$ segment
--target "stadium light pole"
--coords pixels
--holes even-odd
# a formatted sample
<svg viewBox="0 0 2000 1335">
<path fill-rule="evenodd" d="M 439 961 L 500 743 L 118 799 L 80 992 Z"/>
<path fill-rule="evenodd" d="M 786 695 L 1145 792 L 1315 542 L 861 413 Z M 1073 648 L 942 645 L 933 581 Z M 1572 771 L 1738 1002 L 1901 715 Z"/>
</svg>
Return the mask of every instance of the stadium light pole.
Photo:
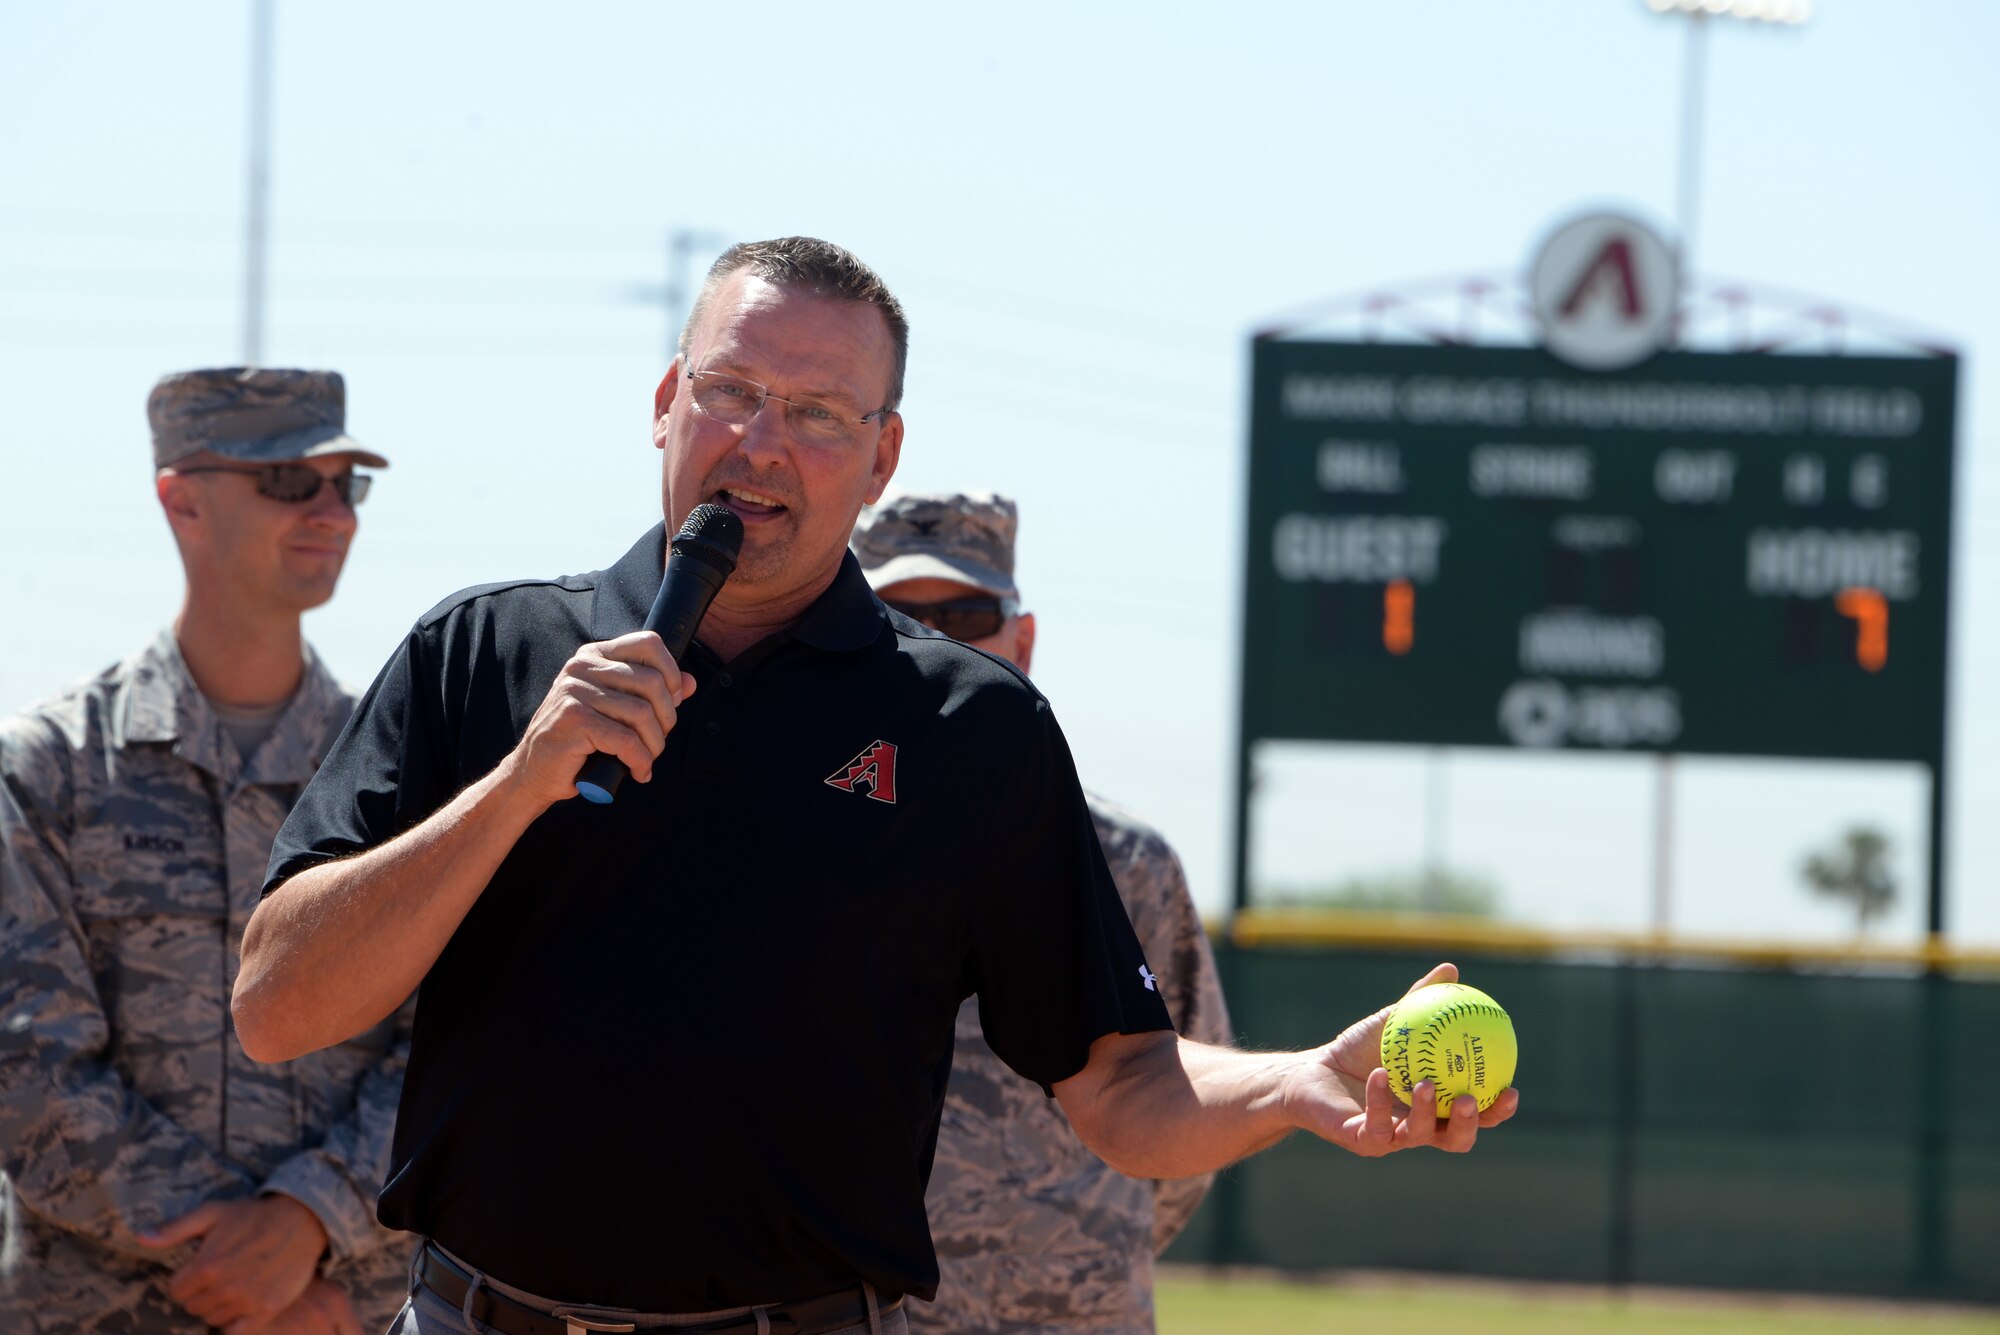
<svg viewBox="0 0 2000 1335">
<path fill-rule="evenodd" d="M 1702 138 L 1707 45 L 1707 12 L 1701 8 L 1687 13 L 1682 76 L 1682 100 L 1676 212 L 1680 234 L 1681 270 L 1684 283 L 1689 276 L 1697 218 L 1700 155 Z"/>
<path fill-rule="evenodd" d="M 1796 27 L 1809 21 L 1812 0 L 1643 0 L 1652 13 L 1682 18 L 1687 26 L 1683 63 L 1681 121 L 1677 189 L 1677 218 L 1681 247 L 1681 272 L 1684 282 L 1691 274 L 1693 243 L 1696 232 L 1706 74 L 1706 33 L 1711 18 Z"/>
<path fill-rule="evenodd" d="M 1725 18 L 1798 27 L 1810 18 L 1811 0 L 1643 0 L 1652 13 L 1682 18 L 1686 25 L 1683 61 L 1676 196 L 1680 283 L 1691 282 L 1695 236 L 1697 232 L 1706 80 L 1707 34 L 1710 19 Z M 1664 751 L 1656 757 L 1651 921 L 1654 932 L 1665 935 L 1671 924 L 1672 849 L 1675 808 L 1675 756 Z"/>
<path fill-rule="evenodd" d="M 269 150 L 271 37 L 273 16 L 271 0 L 251 0 L 251 48 L 248 173 L 246 202 L 245 263 L 243 290 L 243 363 L 248 366 L 260 365 L 263 351 Z"/>
</svg>

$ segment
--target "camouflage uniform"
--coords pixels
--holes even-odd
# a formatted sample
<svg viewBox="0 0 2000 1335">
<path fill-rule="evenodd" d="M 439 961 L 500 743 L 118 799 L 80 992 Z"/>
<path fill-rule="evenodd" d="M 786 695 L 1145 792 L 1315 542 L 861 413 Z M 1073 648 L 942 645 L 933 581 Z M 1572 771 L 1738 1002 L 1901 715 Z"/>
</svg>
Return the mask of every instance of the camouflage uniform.
<svg viewBox="0 0 2000 1335">
<path fill-rule="evenodd" d="M 942 1276 L 936 1301 L 906 1303 L 911 1329 L 975 1335 L 1051 1331 L 1152 1332 L 1152 1259 L 1188 1221 L 1213 1176 L 1163 1182 L 1137 1181 L 1113 1171 L 1081 1144 L 1056 1103 L 1005 1066 L 983 1040 L 975 998 L 958 1015 L 953 1063 L 927 1205 Z M 1126 811 L 1092 795 L 1090 805 L 1105 856 L 1179 1033 L 1201 1042 L 1227 1044 L 1231 1036 L 1214 960 L 1177 858 L 1162 836 Z"/>
<path fill-rule="evenodd" d="M 309 651 L 301 690 L 247 760 L 241 758 L 185 667 L 171 632 L 144 651 L 0 727 L 0 1332 L 190 1332 L 204 1329 L 166 1296 L 163 1281 L 197 1244 L 163 1255 L 134 1239 L 208 1200 L 280 1192 L 311 1208 L 331 1242 L 325 1272 L 376 1330 L 390 1321 L 406 1290 L 407 1238 L 376 1223 L 373 1200 L 385 1173 L 413 1007 L 348 1042 L 284 1065 L 253 1064 L 234 1037 L 228 1008 L 244 927 L 257 903 L 275 831 L 344 723 L 353 702 Z"/>
</svg>

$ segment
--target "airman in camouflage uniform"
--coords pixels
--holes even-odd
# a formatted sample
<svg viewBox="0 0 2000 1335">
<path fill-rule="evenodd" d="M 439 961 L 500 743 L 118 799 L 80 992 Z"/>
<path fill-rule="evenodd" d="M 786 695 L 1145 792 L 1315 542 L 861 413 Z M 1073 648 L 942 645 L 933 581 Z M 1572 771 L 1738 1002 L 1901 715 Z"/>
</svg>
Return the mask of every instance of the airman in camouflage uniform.
<svg viewBox="0 0 2000 1335">
<path fill-rule="evenodd" d="M 244 926 L 259 899 L 269 848 L 289 808 L 344 724 L 353 702 L 302 640 L 296 690 L 252 723 L 203 694 L 182 650 L 199 604 L 195 563 L 178 628 L 96 677 L 0 725 L 0 1332 L 195 1332 L 207 1329 L 168 1290 L 208 1243 L 160 1233 L 213 1203 L 282 1196 L 305 1206 L 327 1237 L 319 1278 L 265 1326 L 270 1331 L 350 1329 L 355 1316 L 382 1329 L 407 1291 L 408 1239 L 377 1224 L 373 1201 L 386 1169 L 412 1008 L 349 1042 L 282 1066 L 252 1063 L 233 1036 L 228 1005 Z M 385 464 L 343 435 L 339 378 L 322 373 L 226 371 L 168 378 L 153 397 L 156 465 L 194 472 L 213 455 L 262 465 L 314 459 L 323 477 L 352 460 Z M 258 521 L 297 547 L 304 507 L 327 508 L 319 543 L 343 547 L 353 528 L 351 482 L 294 499 L 253 497 L 247 483 L 216 505 L 276 507 Z M 293 576 L 296 602 L 329 596 L 341 561 L 294 557 L 272 544 L 269 568 Z M 304 489 L 299 475 L 252 472 L 258 488 Z"/>
<path fill-rule="evenodd" d="M 1136 1181 L 1113 1171 L 1081 1144 L 1053 1099 L 1006 1067 L 984 1041 L 975 998 L 958 1015 L 952 1070 L 926 1204 L 942 1275 L 936 1302 L 905 1304 L 911 1328 L 965 1335 L 1014 1335 L 1035 1331 L 1152 1332 L 1152 1261 L 1187 1221 L 1207 1190 L 1210 1176 L 1169 1182 Z M 986 495 L 900 496 L 863 513 L 852 544 L 874 588 L 892 606 L 1027 669 L 1032 656 L 1034 618 L 1020 611 L 1013 577 L 1016 506 L 1004 497 Z M 1091 794 L 1089 801 L 1099 842 L 1179 1033 L 1205 1043 L 1227 1044 L 1232 1038 L 1214 961 L 1177 857 L 1160 834 L 1120 807 Z"/>
</svg>

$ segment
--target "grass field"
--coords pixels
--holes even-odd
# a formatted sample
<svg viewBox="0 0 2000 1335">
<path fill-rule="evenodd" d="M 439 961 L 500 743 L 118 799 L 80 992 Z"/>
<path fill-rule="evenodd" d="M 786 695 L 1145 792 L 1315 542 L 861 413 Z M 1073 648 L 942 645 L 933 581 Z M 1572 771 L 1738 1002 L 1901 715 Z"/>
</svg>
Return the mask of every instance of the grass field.
<svg viewBox="0 0 2000 1335">
<path fill-rule="evenodd" d="M 1273 1278 L 1212 1278 L 1199 1271 L 1168 1271 L 1159 1277 L 1156 1292 L 1159 1335 L 1244 1335 L 1255 1332 L 1283 1333 L 1382 1331 L 1451 1332 L 1455 1335 L 1674 1335 L 1785 1335 L 2000 1335 L 2000 1312 L 1881 1303 L 1649 1292 L 1612 1297 L 1599 1290 L 1474 1283 L 1458 1280 L 1356 1279 L 1327 1284 L 1295 1283 Z"/>
</svg>

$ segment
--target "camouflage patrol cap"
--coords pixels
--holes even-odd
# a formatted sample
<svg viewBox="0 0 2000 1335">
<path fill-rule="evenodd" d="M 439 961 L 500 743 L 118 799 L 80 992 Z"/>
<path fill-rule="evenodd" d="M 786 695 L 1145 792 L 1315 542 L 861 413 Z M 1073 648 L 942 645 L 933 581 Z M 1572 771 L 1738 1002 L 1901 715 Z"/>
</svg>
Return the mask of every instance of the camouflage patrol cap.
<svg viewBox="0 0 2000 1335">
<path fill-rule="evenodd" d="M 161 377 L 147 400 L 156 469 L 204 451 L 254 463 L 283 462 L 330 454 L 351 453 L 362 464 L 383 469 L 389 462 L 344 434 L 345 382 L 338 372 L 291 369 L 230 367 L 194 370 Z"/>
<path fill-rule="evenodd" d="M 904 494 L 863 510 L 854 530 L 851 545 L 872 587 L 877 589 L 909 579 L 940 578 L 967 584 L 996 595 L 1019 598 L 1014 579 L 1014 546 L 1017 527 L 1017 507 L 1011 499 L 989 492 L 940 494 Z"/>
</svg>

